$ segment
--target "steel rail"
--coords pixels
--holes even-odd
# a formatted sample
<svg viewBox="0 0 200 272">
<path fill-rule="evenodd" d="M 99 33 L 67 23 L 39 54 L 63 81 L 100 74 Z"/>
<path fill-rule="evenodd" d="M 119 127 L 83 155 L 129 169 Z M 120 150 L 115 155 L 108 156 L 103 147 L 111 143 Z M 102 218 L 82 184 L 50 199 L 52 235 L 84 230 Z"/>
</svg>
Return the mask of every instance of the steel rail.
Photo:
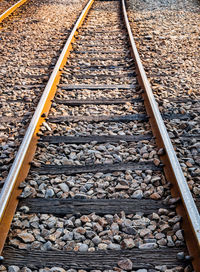
<svg viewBox="0 0 200 272">
<path fill-rule="evenodd" d="M 12 13 L 19 7 L 24 4 L 27 0 L 21 0 L 19 1 L 13 5 L 0 15 L 0 23 Z"/>
<path fill-rule="evenodd" d="M 125 0 L 122 0 L 122 6 L 124 18 L 128 33 L 131 46 L 132 54 L 136 64 L 137 74 L 140 85 L 144 91 L 143 95 L 145 104 L 150 120 L 153 132 L 155 136 L 158 147 L 163 148 L 165 153 L 161 157 L 164 163 L 164 169 L 167 179 L 171 182 L 173 186 L 171 190 L 173 196 L 180 197 L 182 203 L 178 203 L 177 208 L 177 212 L 184 218 L 182 223 L 187 246 L 192 259 L 193 266 L 196 271 L 200 271 L 200 216 L 193 198 L 183 173 L 175 152 L 159 110 L 158 106 L 152 91 L 150 84 L 148 80 L 144 69 L 138 52 L 136 46 L 129 22 L 127 13 L 126 9 Z"/>
<path fill-rule="evenodd" d="M 51 75 L 47 84 L 34 114 L 19 149 L 4 185 L 0 197 L 0 241 L 0 252 L 1 254 L 7 235 L 12 219 L 18 203 L 18 199 L 17 198 L 21 192 L 21 191 L 18 187 L 20 183 L 25 179 L 28 173 L 30 167 L 30 163 L 34 155 L 36 149 L 36 145 L 39 138 L 37 134 L 48 113 L 54 96 L 62 73 L 62 69 L 66 62 L 72 48 L 72 44 L 75 39 L 75 36 L 79 27 L 81 26 L 83 21 L 92 5 L 95 0 L 89 0 L 89 1 L 83 10 L 74 27 L 62 51 Z"/>
</svg>

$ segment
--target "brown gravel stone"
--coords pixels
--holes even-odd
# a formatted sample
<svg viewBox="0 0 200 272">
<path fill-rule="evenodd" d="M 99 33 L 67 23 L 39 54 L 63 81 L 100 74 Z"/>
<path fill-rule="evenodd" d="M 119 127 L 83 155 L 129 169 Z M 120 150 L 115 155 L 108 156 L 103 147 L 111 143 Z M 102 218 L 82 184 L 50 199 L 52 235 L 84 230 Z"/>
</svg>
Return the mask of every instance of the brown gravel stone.
<svg viewBox="0 0 200 272">
<path fill-rule="evenodd" d="M 132 270 L 133 264 L 130 259 L 122 259 L 124 260 L 120 260 L 118 263 L 118 266 L 123 269 L 127 271 L 128 271 Z"/>
<path fill-rule="evenodd" d="M 4 165 L 4 171 L 1 171 L 0 177 L 0 181 L 5 179 L 16 151 L 21 141 L 20 137 L 24 135 L 28 124 L 32 116 L 52 70 L 49 67 L 54 64 L 68 36 L 68 32 L 87 1 L 53 1 L 41 1 L 31 0 L 19 8 L 10 16 L 1 23 L 1 59 L 0 63 L 1 67 L 0 78 L 1 91 L 0 89 L 1 107 L 0 118 L 11 117 L 11 121 L 3 122 L 1 118 L 0 137 L 1 146 L 0 149 L 1 156 L 0 163 Z M 2 11 L 16 1 L 0 1 L 0 10 Z M 49 131 L 49 127 L 44 123 L 45 128 Z M 22 121 L 19 121 L 21 117 Z"/>
<path fill-rule="evenodd" d="M 24 232 L 19 233 L 17 236 L 25 242 L 25 243 L 32 242 L 36 239 L 34 237 L 32 234 L 22 231 Z"/>
</svg>

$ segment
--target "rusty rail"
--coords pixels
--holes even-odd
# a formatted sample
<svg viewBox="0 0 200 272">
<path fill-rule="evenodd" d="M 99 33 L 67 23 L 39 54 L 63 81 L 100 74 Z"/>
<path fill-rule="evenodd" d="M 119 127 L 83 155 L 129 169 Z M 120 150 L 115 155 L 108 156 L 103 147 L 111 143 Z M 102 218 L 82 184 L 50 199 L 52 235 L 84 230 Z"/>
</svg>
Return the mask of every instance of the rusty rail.
<svg viewBox="0 0 200 272">
<path fill-rule="evenodd" d="M 37 134 L 48 113 L 49 110 L 59 82 L 62 70 L 66 62 L 72 48 L 72 44 L 75 38 L 78 29 L 81 25 L 88 12 L 94 1 L 95 0 L 89 0 L 89 1 L 83 10 L 72 31 L 61 53 L 52 73 L 37 107 L 33 117 L 27 130 L 21 145 L 11 168 L 2 190 L 0 197 L 0 204 L 1 202 L 0 211 L 0 252 L 1 254 L 10 226 L 10 225 L 18 203 L 18 199 L 17 198 L 21 192 L 21 191 L 18 187 L 21 182 L 25 179 L 28 173 L 30 167 L 30 163 L 34 155 L 36 149 L 36 145 L 39 138 Z"/>
<path fill-rule="evenodd" d="M 144 91 L 143 95 L 146 109 L 148 114 L 149 115 L 153 133 L 154 133 L 158 147 L 163 148 L 165 153 L 161 157 L 164 163 L 164 169 L 167 180 L 171 182 L 173 186 L 171 192 L 174 197 L 180 197 L 182 202 L 177 204 L 177 212 L 184 218 L 182 223 L 184 231 L 184 235 L 189 252 L 192 257 L 192 261 L 195 271 L 200 271 L 200 216 L 192 196 L 178 160 L 170 139 L 165 126 L 151 88 L 150 84 L 148 80 L 145 72 L 139 55 L 136 46 L 129 22 L 126 10 L 125 1 L 126 0 L 122 0 L 122 5 L 124 18 L 128 33 L 131 46 L 132 55 L 135 61 L 137 70 L 138 80 L 140 85 Z"/>
<path fill-rule="evenodd" d="M 0 23 L 11 14 L 19 7 L 24 4 L 27 0 L 21 0 L 19 1 L 6 10 L 5 12 L 0 15 Z"/>
</svg>

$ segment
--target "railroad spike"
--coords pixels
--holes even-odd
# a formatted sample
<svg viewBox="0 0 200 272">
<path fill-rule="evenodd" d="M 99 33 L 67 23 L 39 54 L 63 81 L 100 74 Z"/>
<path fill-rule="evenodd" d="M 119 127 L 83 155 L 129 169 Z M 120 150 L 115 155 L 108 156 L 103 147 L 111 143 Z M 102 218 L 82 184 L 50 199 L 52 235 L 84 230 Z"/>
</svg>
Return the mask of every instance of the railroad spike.
<svg viewBox="0 0 200 272">
<path fill-rule="evenodd" d="M 165 149 L 164 148 L 160 148 L 157 153 L 159 156 L 165 155 L 166 153 Z"/>
<path fill-rule="evenodd" d="M 177 198 L 173 198 L 169 199 L 168 205 L 169 204 L 177 204 L 180 200 L 181 202 L 181 198 L 179 197 L 175 197 Z"/>
<path fill-rule="evenodd" d="M 185 257 L 186 262 L 187 261 L 192 261 L 193 260 L 193 256 L 187 255 Z"/>
</svg>

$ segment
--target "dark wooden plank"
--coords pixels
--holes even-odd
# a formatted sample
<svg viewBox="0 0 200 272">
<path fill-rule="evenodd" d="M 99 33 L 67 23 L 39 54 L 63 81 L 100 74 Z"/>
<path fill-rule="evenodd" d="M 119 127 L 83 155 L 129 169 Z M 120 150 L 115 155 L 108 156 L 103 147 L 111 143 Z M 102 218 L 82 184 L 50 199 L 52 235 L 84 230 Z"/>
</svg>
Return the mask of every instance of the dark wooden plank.
<svg viewBox="0 0 200 272">
<path fill-rule="evenodd" d="M 16 89 L 32 89 L 34 91 L 35 88 L 43 88 L 47 85 L 43 84 L 39 84 L 35 83 L 37 84 L 25 85 L 17 85 L 13 86 L 15 90 Z"/>
<path fill-rule="evenodd" d="M 81 40 L 80 38 L 76 40 L 77 42 L 77 44 L 84 44 L 82 45 L 86 44 L 91 43 L 91 41 L 93 42 L 93 46 L 98 46 L 99 44 L 102 45 L 106 45 L 105 43 L 109 42 L 109 46 L 111 43 L 111 45 L 120 44 L 128 44 L 127 39 L 127 37 L 121 35 L 121 38 L 120 35 L 114 35 L 113 38 L 115 39 L 109 38 L 111 39 L 105 38 L 99 39 L 99 37 L 97 34 L 95 37 L 93 36 L 88 39 L 87 37 L 83 37 Z M 117 38 L 117 42 L 116 44 L 116 40 Z"/>
<path fill-rule="evenodd" d="M 135 89 L 136 86 L 134 84 L 126 85 L 108 85 L 104 84 L 98 85 L 87 85 L 89 84 L 75 85 L 59 84 L 59 87 L 66 90 L 70 90 L 79 89 L 77 90 L 83 89 L 98 90 L 102 90 L 107 89 L 105 90 L 112 89 L 110 90 L 117 89 L 125 89 L 123 90 L 130 89 Z"/>
<path fill-rule="evenodd" d="M 105 51 L 95 50 L 88 50 L 80 51 L 76 50 L 72 51 L 72 53 L 79 54 L 102 54 L 100 55 L 109 54 L 119 54 L 119 55 L 123 53 L 123 54 L 130 55 L 130 53 L 128 49 L 124 50 L 109 50 Z"/>
<path fill-rule="evenodd" d="M 132 250 L 114 250 L 106 251 L 102 250 L 93 252 L 87 252 L 83 253 L 72 251 L 59 251 L 55 250 L 49 251 L 34 250 L 36 251 L 28 250 L 23 250 L 15 249 L 11 247 L 5 247 L 2 255 L 3 255 L 5 259 L 2 263 L 4 265 L 15 265 L 21 267 L 25 266 L 34 269 L 48 267 L 62 267 L 65 269 L 84 269 L 88 271 L 94 269 L 99 269 L 103 270 L 108 269 L 112 269 L 117 266 L 118 261 L 127 258 L 131 260 L 133 264 L 133 269 L 140 269 L 144 268 L 148 269 L 153 268 L 158 265 L 165 265 L 170 268 L 177 266 L 180 264 L 184 264 L 183 262 L 176 259 L 177 253 L 184 250 L 183 248 L 169 248 L 146 250 L 141 250 L 137 248 L 133 248 Z"/>
<path fill-rule="evenodd" d="M 125 163 L 105 164 L 95 164 L 82 166 L 78 165 L 73 166 L 63 165 L 45 165 L 40 167 L 36 167 L 32 166 L 31 171 L 37 172 L 39 174 L 59 174 L 72 175 L 86 173 L 94 173 L 98 172 L 109 173 L 117 171 L 124 171 L 131 170 L 129 171 L 140 170 L 149 170 L 147 169 L 156 170 L 154 171 L 163 169 L 160 167 L 155 166 L 152 162 L 139 162 L 141 163 L 135 162 L 127 162 L 129 163 Z"/>
<path fill-rule="evenodd" d="M 95 24 L 91 24 L 87 25 L 87 27 L 84 26 L 80 29 L 82 30 L 93 31 L 94 34 L 95 32 L 100 30 L 100 31 L 104 31 L 105 34 L 105 31 L 109 31 L 109 34 L 111 29 L 115 29 L 118 33 L 122 33 L 124 29 L 124 26 L 122 27 L 121 28 L 119 24 L 114 24 L 110 25 L 108 24 L 104 25 L 96 23 Z M 96 8 L 92 10 L 101 11 L 106 9 L 97 8 L 99 9 Z"/>
<path fill-rule="evenodd" d="M 174 119 L 187 120 L 192 118 L 192 115 L 188 114 L 179 114 L 165 113 L 166 114 L 162 114 L 163 119 L 167 119 L 170 120 Z"/>
<path fill-rule="evenodd" d="M 79 144 L 88 143 L 92 143 L 90 142 L 95 141 L 98 143 L 105 143 L 110 142 L 108 143 L 115 142 L 123 141 L 130 142 L 137 142 L 143 140 L 148 140 L 152 139 L 153 136 L 151 134 L 147 134 L 148 135 L 125 135 L 105 136 L 100 136 L 96 135 L 88 136 L 82 136 L 78 137 L 72 136 L 42 136 L 39 141 L 42 142 L 47 142 L 56 144 L 57 143 Z"/>
<path fill-rule="evenodd" d="M 103 71 L 101 70 L 121 70 L 125 72 L 128 70 L 130 71 L 130 68 L 133 69 L 133 64 L 129 65 L 128 67 L 124 65 L 120 65 L 116 66 L 112 65 L 89 65 L 91 66 L 85 65 L 74 66 L 70 65 L 66 65 L 63 70 L 66 71 L 68 71 L 70 68 L 70 71 L 74 71 L 74 69 L 78 69 L 78 71 L 83 70 L 97 71 L 99 70 Z"/>
<path fill-rule="evenodd" d="M 142 102 L 143 100 L 141 98 L 131 99 L 100 99 L 92 100 L 86 99 L 78 100 L 74 99 L 68 100 L 57 99 L 56 97 L 55 101 L 56 103 L 61 104 L 72 106 L 90 105 L 119 105 L 123 104 L 130 103 Z"/>
<path fill-rule="evenodd" d="M 97 50 L 107 50 L 107 44 L 103 43 L 98 43 L 94 44 L 84 43 L 85 44 L 78 42 L 76 44 L 76 50 L 83 49 L 85 50 L 86 47 L 86 49 L 89 48 L 95 48 Z M 116 44 L 116 42 L 112 43 L 109 43 L 109 49 L 118 50 L 123 50 L 121 51 L 127 50 L 128 46 L 128 39 L 126 43 L 123 41 L 124 42 L 118 41 L 120 42 Z"/>
<path fill-rule="evenodd" d="M 135 199 L 54 199 L 32 198 L 28 198 L 26 199 L 20 200 L 18 208 L 25 206 L 29 207 L 28 213 L 47 213 L 60 215 L 71 214 L 89 214 L 94 212 L 99 215 L 114 214 L 124 211 L 126 214 L 130 214 L 140 212 L 144 213 L 146 215 L 152 214 L 154 212 L 158 212 L 158 208 L 167 208 L 161 201 L 157 201 L 149 199 L 139 199 L 141 200 Z"/>
<path fill-rule="evenodd" d="M 48 73 L 46 74 L 41 74 L 37 75 L 33 74 L 22 74 L 21 76 L 24 78 L 37 79 L 44 78 L 48 78 Z"/>
<path fill-rule="evenodd" d="M 0 123 L 6 123 L 15 122 L 15 118 L 16 119 L 18 118 L 15 116 L 4 116 L 0 118 Z M 20 123 L 23 119 L 24 118 L 19 118 Z"/>
<path fill-rule="evenodd" d="M 175 137 L 171 137 L 171 139 L 178 138 L 180 138 L 182 140 L 190 140 L 191 138 L 195 138 L 196 140 L 200 140 L 200 134 L 196 133 L 198 134 L 191 134 L 187 133 L 189 134 L 182 134 L 181 136 Z"/>
<path fill-rule="evenodd" d="M 20 116 L 6 116 L 0 117 L 0 123 L 18 123 L 23 122 L 21 123 L 26 123 L 30 120 L 31 116 L 31 114 L 34 114 L 32 113 L 27 113 L 27 114 L 21 117 L 22 116 L 18 117 Z"/>
<path fill-rule="evenodd" d="M 53 117 L 49 116 L 48 121 L 51 123 L 71 122 L 78 122 L 82 121 L 89 122 L 103 122 L 101 121 L 110 122 L 128 122 L 136 120 L 145 121 L 149 120 L 148 119 L 148 117 L 144 114 L 135 114 L 131 115 L 119 115 L 111 116 L 107 115 L 91 116 L 61 116 Z"/>
<path fill-rule="evenodd" d="M 103 61 L 120 61 L 121 65 L 122 63 L 127 64 L 127 58 L 129 62 L 130 63 L 134 63 L 133 59 L 127 57 L 124 59 L 125 58 L 116 57 L 112 57 L 112 56 L 109 58 L 105 56 L 104 59 L 101 55 L 99 56 L 93 57 L 89 59 L 91 61 L 89 62 L 96 61 L 100 61 L 98 60 Z M 81 60 L 86 61 L 88 61 L 88 58 L 82 57 Z"/>
<path fill-rule="evenodd" d="M 100 116 L 61 116 L 53 117 L 49 116 L 49 117 L 45 119 L 47 120 L 51 123 L 72 122 L 76 123 L 77 122 L 81 121 L 90 122 L 128 122 L 137 120 L 138 121 L 148 121 L 148 117 L 144 114 L 134 114 L 132 115 L 122 115 L 108 116 L 104 115 Z M 9 117 L 5 116 L 0 118 L 0 123 L 11 123 L 15 122 L 20 123 L 18 122 L 23 122 L 27 123 L 30 117 L 30 114 L 28 114 L 22 117 L 15 117 L 17 116 Z M 173 120 L 172 119 L 188 120 L 192 119 L 192 115 L 188 114 L 183 114 L 185 115 L 179 114 L 164 114 L 162 115 L 163 119 Z M 181 140 L 182 139 L 189 137 L 193 137 L 188 135 L 189 136 L 180 136 Z M 193 136 L 198 138 L 199 136 L 198 134 L 197 136 Z"/>
<path fill-rule="evenodd" d="M 170 101 L 168 102 L 180 103 L 184 103 L 191 102 L 193 104 L 200 102 L 200 99 L 194 99 L 191 97 L 187 98 L 189 97 L 186 98 L 180 97 L 173 98 L 175 97 L 170 97 L 165 99 L 164 99 L 161 101 L 156 101 L 160 104 L 162 104 L 162 102 L 168 103 L 166 102 Z"/>
<path fill-rule="evenodd" d="M 48 121 L 51 123 L 72 122 L 77 122 L 81 121 L 90 122 L 103 122 L 101 121 L 108 122 L 128 122 L 136 120 L 139 121 L 147 121 L 148 119 L 147 115 L 143 114 L 130 114 L 128 115 L 114 115 L 112 116 L 106 115 L 92 116 L 94 115 L 88 116 L 59 116 L 53 117 L 49 116 Z M 162 114 L 162 118 L 165 120 L 166 119 L 171 120 L 173 119 L 188 120 L 192 118 L 192 115 L 188 114 L 171 114 L 165 113 L 167 114 Z"/>
<path fill-rule="evenodd" d="M 123 78 L 130 78 L 130 77 L 136 80 L 136 73 L 134 72 L 126 72 L 128 73 L 124 72 L 123 74 L 117 74 L 113 75 L 107 74 L 75 74 L 77 73 L 71 74 L 65 74 L 65 72 L 63 72 L 62 75 L 63 78 L 67 78 L 74 77 L 78 79 L 94 79 L 96 76 L 98 79 L 111 78 L 116 78 L 114 79 Z"/>
<path fill-rule="evenodd" d="M 94 31 L 90 30 L 87 29 L 89 28 L 84 28 L 82 27 L 79 31 L 82 35 L 84 32 L 85 36 L 92 35 L 92 34 L 96 36 L 96 34 L 103 34 L 104 37 L 105 35 L 105 31 L 99 31 L 98 29 L 94 29 Z M 109 34 L 113 33 L 117 33 L 117 35 L 120 34 L 126 35 L 128 38 L 127 32 L 125 29 L 123 32 L 123 29 L 120 33 L 118 30 L 111 30 L 110 29 Z"/>
</svg>

